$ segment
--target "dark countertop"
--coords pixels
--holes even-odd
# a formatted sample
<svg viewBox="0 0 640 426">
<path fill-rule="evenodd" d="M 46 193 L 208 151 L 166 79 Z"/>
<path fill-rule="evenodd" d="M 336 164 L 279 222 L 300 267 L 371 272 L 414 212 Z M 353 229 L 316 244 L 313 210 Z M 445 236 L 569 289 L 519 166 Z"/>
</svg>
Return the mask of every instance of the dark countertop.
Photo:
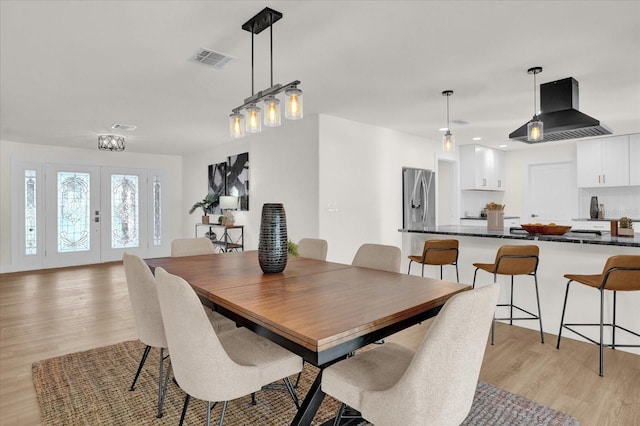
<svg viewBox="0 0 640 426">
<path fill-rule="evenodd" d="M 462 219 L 469 220 L 488 220 L 487 217 L 462 217 L 459 219 L 464 220 Z M 504 216 L 504 219 L 518 219 L 521 217 L 517 216 Z"/>
<path fill-rule="evenodd" d="M 609 222 L 612 220 L 618 220 L 621 218 L 607 218 L 601 219 L 581 218 L 573 218 L 572 221 L 591 221 L 596 222 L 600 221 L 601 222 Z M 630 218 L 634 224 L 640 222 L 640 219 L 636 218 Z"/>
<path fill-rule="evenodd" d="M 565 243 L 607 245 L 634 247 L 640 247 L 640 234 L 635 234 L 634 238 L 610 236 L 608 232 L 600 236 L 592 234 L 587 234 L 569 233 L 563 236 L 545 235 L 532 235 L 525 232 L 513 233 L 508 229 L 497 231 L 493 231 L 481 226 L 468 226 L 448 225 L 422 230 L 415 230 L 399 229 L 399 232 L 444 235 L 450 235 L 476 237 L 509 239 L 558 242 Z"/>
</svg>

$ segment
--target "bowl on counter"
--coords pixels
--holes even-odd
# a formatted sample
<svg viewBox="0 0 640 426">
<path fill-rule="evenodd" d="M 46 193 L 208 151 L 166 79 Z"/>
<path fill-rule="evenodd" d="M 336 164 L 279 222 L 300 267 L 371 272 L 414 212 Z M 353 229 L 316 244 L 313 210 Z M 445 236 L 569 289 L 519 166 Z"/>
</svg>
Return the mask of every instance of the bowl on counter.
<svg viewBox="0 0 640 426">
<path fill-rule="evenodd" d="M 556 225 L 526 224 L 522 224 L 521 227 L 526 230 L 530 234 L 553 235 L 563 235 L 569 231 L 573 227 L 569 226 Z"/>
</svg>

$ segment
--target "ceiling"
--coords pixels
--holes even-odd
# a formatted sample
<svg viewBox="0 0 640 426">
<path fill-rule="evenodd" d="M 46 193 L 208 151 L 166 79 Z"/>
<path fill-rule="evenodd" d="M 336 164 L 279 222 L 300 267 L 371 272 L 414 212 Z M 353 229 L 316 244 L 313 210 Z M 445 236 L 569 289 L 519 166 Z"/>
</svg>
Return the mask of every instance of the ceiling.
<svg viewBox="0 0 640 426">
<path fill-rule="evenodd" d="M 284 83 L 297 79 L 303 83 L 305 115 L 326 114 L 389 128 L 439 142 L 446 124 L 446 99 L 440 93 L 447 88 L 456 91 L 450 99 L 451 129 L 459 144 L 473 143 L 472 137 L 482 137 L 481 144 L 518 149 L 532 146 L 508 140 L 508 134 L 533 116 L 533 78 L 525 71 L 531 66 L 543 66 L 538 84 L 573 76 L 580 84 L 580 111 L 600 120 L 617 134 L 640 132 L 640 1 L 269 1 L 0 1 L 0 39 L 0 140 L 94 149 L 98 134 L 115 133 L 127 137 L 127 151 L 181 155 L 202 151 L 215 144 L 229 143 L 228 114 L 251 94 L 251 35 L 240 26 L 267 5 L 285 15 L 273 28 L 274 83 Z M 255 36 L 255 91 L 269 87 L 269 31 Z M 191 60 L 200 47 L 235 56 L 221 71 Z M 135 131 L 112 131 L 113 123 L 139 126 Z"/>
</svg>

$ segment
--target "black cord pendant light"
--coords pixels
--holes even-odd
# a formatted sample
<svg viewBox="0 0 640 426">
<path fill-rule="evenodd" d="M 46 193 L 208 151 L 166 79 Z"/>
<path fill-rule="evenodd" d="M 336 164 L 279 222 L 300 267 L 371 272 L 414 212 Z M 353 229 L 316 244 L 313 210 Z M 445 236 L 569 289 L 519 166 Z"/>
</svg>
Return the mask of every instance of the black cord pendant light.
<svg viewBox="0 0 640 426">
<path fill-rule="evenodd" d="M 542 67 L 533 67 L 528 69 L 528 74 L 533 74 L 534 78 L 534 114 L 532 119 L 527 125 L 527 140 L 530 142 L 541 142 L 544 137 L 544 127 L 543 123 L 539 118 L 537 114 L 536 103 L 536 75 L 542 72 Z"/>
<path fill-rule="evenodd" d="M 450 130 L 449 123 L 449 97 L 453 95 L 453 90 L 446 90 L 442 92 L 442 95 L 447 97 L 447 127 L 446 132 L 442 139 L 442 147 L 443 151 L 448 152 L 454 152 L 456 148 L 455 145 L 455 139 Z"/>
</svg>

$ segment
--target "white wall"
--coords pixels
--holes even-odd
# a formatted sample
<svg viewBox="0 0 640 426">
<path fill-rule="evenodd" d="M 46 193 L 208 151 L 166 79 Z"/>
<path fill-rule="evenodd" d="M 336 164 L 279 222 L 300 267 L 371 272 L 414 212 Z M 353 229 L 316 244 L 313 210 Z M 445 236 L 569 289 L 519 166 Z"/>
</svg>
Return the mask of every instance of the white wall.
<svg viewBox="0 0 640 426">
<path fill-rule="evenodd" d="M 23 161 L 111 166 L 140 167 L 157 169 L 166 171 L 169 177 L 164 193 L 167 197 L 166 202 L 169 207 L 165 212 L 169 219 L 169 226 L 168 235 L 170 239 L 176 238 L 180 233 L 180 224 L 174 219 L 180 217 L 181 191 L 182 186 L 181 169 L 181 161 L 179 156 L 140 154 L 128 152 L 100 152 L 97 148 L 87 149 L 81 149 L 21 143 L 0 140 L 0 272 L 12 272 L 16 270 L 11 255 L 11 248 L 14 237 L 12 227 L 12 163 L 19 161 Z"/>
<path fill-rule="evenodd" d="M 378 243 L 402 247 L 402 236 L 398 229 L 402 228 L 402 167 L 411 167 L 435 170 L 436 153 L 441 149 L 439 143 L 379 127 L 359 123 L 327 115 L 321 115 L 319 125 L 319 158 L 320 162 L 319 179 L 320 184 L 319 199 L 319 236 L 329 242 L 328 260 L 350 264 L 358 247 L 364 243 Z"/>
<path fill-rule="evenodd" d="M 295 242 L 305 237 L 318 237 L 318 116 L 305 116 L 303 120 L 291 121 L 285 120 L 280 128 L 266 128 L 260 133 L 217 145 L 212 145 L 210 149 L 183 157 L 183 198 L 180 206 L 182 230 L 182 237 L 194 237 L 194 224 L 200 222 L 201 213 L 187 214 L 190 207 L 206 195 L 208 188 L 208 165 L 226 161 L 228 156 L 249 152 L 249 211 L 235 212 L 236 224 L 245 225 L 245 250 L 257 250 L 258 244 L 262 205 L 266 203 L 284 203 L 287 219 L 288 238 Z M 212 217 L 211 221 L 217 221 L 217 217 Z"/>
</svg>

